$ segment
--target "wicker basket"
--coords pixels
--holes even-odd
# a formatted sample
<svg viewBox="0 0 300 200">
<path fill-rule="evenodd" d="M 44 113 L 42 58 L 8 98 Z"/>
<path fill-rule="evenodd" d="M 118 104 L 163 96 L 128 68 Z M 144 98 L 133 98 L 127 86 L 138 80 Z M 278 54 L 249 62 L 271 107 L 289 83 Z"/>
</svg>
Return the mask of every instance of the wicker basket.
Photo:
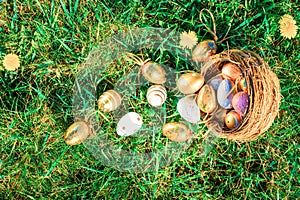
<svg viewBox="0 0 300 200">
<path fill-rule="evenodd" d="M 232 140 L 239 140 L 246 141 L 255 139 L 269 128 L 274 120 L 278 112 L 281 98 L 279 81 L 276 75 L 271 70 L 266 62 L 259 56 L 257 54 L 250 51 L 242 50 L 234 50 L 223 51 L 222 53 L 212 56 L 210 61 L 204 64 L 204 65 L 201 69 L 201 73 L 204 77 L 206 82 L 215 76 L 220 74 L 220 70 L 223 64 L 229 61 L 235 63 L 241 70 L 246 80 L 248 86 L 249 104 L 248 111 L 240 126 L 236 130 L 230 131 L 226 130 L 224 126 L 220 126 L 210 117 L 206 122 L 207 127 L 215 133 L 218 137 L 225 138 Z"/>
</svg>

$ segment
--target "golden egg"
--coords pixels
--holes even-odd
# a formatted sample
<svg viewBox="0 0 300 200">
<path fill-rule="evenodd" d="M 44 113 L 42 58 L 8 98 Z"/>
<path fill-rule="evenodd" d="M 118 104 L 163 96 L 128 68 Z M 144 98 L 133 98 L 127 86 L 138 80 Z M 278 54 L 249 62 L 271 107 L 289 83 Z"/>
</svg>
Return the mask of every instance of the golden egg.
<svg viewBox="0 0 300 200">
<path fill-rule="evenodd" d="M 142 74 L 145 78 L 147 80 L 152 83 L 157 84 L 161 84 L 165 83 L 167 79 L 166 76 L 166 72 L 164 68 L 160 65 L 154 62 L 148 62 L 142 66 Z"/>
<path fill-rule="evenodd" d="M 81 143 L 90 135 L 91 131 L 91 130 L 87 123 L 82 121 L 80 121 L 73 123 L 66 131 L 64 138 L 65 142 L 69 145 L 76 145 Z"/>
<path fill-rule="evenodd" d="M 190 73 L 182 74 L 177 81 L 177 86 L 180 92 L 181 92 L 184 94 L 192 94 L 199 90 L 202 86 L 204 83 L 204 79 L 202 75 L 199 73 L 194 72 Z"/>
<path fill-rule="evenodd" d="M 222 76 L 223 74 L 224 78 L 228 78 L 231 79 L 234 83 L 235 81 L 235 80 L 242 76 L 242 73 L 238 66 L 237 66 L 234 64 L 230 62 L 228 63 L 226 63 L 222 68 Z"/>
<path fill-rule="evenodd" d="M 99 97 L 99 98 L 97 102 L 99 110 L 103 111 L 104 112 L 108 112 L 112 111 L 116 109 L 120 106 L 122 99 L 121 95 L 117 92 L 114 90 L 109 90 L 105 92 Z"/>
<path fill-rule="evenodd" d="M 198 94 L 197 99 L 197 104 L 201 111 L 205 112 L 206 113 L 211 113 L 216 109 L 217 105 L 216 94 L 214 89 L 212 86 L 205 84 L 201 89 Z"/>
<path fill-rule="evenodd" d="M 231 111 L 226 115 L 225 119 L 225 123 L 226 125 L 229 129 L 234 129 L 238 127 L 240 124 L 242 120 L 241 116 L 235 111 Z"/>
<path fill-rule="evenodd" d="M 193 135 L 191 131 L 188 126 L 183 123 L 179 122 L 173 122 L 165 124 L 162 128 L 162 131 L 163 135 L 164 135 L 171 140 L 175 142 L 184 142 L 193 137 Z"/>
<path fill-rule="evenodd" d="M 207 60 L 208 58 L 216 53 L 216 45 L 214 41 L 212 40 L 203 40 L 205 41 L 200 42 L 195 48 L 192 53 L 192 60 L 196 62 L 203 62 Z"/>
</svg>

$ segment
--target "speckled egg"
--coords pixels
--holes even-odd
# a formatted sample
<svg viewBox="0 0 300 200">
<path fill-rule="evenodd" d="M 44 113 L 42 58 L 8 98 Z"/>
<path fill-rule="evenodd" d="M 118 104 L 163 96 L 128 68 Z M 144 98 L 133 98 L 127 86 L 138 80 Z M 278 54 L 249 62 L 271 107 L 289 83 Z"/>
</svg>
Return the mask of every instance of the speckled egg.
<svg viewBox="0 0 300 200">
<path fill-rule="evenodd" d="M 211 86 L 207 84 L 201 88 L 201 89 L 198 94 L 197 101 L 197 105 L 199 106 L 200 110 L 206 113 L 210 113 L 214 111 L 217 106 L 216 94 L 214 88 Z"/>
<path fill-rule="evenodd" d="M 137 132 L 142 126 L 143 122 L 142 123 L 142 118 L 138 113 L 134 112 L 130 112 L 126 114 L 119 120 L 119 121 L 117 125 L 117 130 L 116 130 L 118 135 L 123 136 L 129 136 Z"/>
<path fill-rule="evenodd" d="M 226 109 L 228 109 L 232 108 L 232 99 L 234 95 L 234 91 L 233 93 L 232 89 L 234 85 L 232 81 L 228 79 L 226 79 L 221 82 L 217 91 L 217 100 L 220 106 Z"/>
<path fill-rule="evenodd" d="M 230 62 L 228 63 L 226 63 L 222 68 L 222 76 L 223 74 L 224 78 L 228 78 L 231 79 L 234 83 L 235 81 L 235 80 L 242 76 L 242 73 L 238 66 L 237 66 L 234 64 Z"/>
<path fill-rule="evenodd" d="M 233 107 L 237 113 L 238 113 L 242 116 L 245 116 L 246 113 L 249 105 L 249 97 L 247 93 L 245 92 L 240 92 L 236 93 L 233 97 L 232 102 Z"/>
<path fill-rule="evenodd" d="M 226 125 L 229 129 L 234 129 L 238 127 L 240 124 L 242 120 L 241 116 L 235 111 L 231 111 L 226 115 L 225 119 L 225 123 Z"/>
</svg>

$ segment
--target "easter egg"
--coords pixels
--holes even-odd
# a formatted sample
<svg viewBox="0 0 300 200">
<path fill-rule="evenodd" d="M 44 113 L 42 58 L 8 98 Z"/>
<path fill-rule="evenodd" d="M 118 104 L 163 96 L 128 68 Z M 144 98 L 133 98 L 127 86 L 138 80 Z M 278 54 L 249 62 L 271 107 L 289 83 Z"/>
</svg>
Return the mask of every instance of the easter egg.
<svg viewBox="0 0 300 200">
<path fill-rule="evenodd" d="M 169 122 L 171 123 L 166 123 L 162 128 L 162 132 L 166 137 L 175 142 L 184 142 L 193 137 L 193 135 L 191 131 L 188 126 L 181 122 Z"/>
<path fill-rule="evenodd" d="M 222 76 L 223 74 L 224 78 L 228 78 L 232 80 L 234 83 L 236 79 L 242 76 L 242 73 L 238 66 L 237 66 L 234 64 L 230 62 L 228 63 L 226 63 L 222 68 Z"/>
<path fill-rule="evenodd" d="M 232 105 L 236 112 L 240 114 L 241 116 L 245 116 L 246 113 L 248 108 L 249 102 L 249 98 L 247 93 L 245 92 L 239 92 L 235 94 L 232 99 Z"/>
<path fill-rule="evenodd" d="M 105 92 L 99 97 L 99 98 L 97 102 L 99 109 L 100 110 L 105 112 L 109 112 L 114 110 L 118 108 L 120 106 L 122 99 L 121 95 L 117 92 L 114 90 L 109 90 Z"/>
<path fill-rule="evenodd" d="M 245 78 L 242 78 L 238 83 L 238 88 L 242 91 L 247 91 L 248 87 L 247 88 L 247 83 Z"/>
<path fill-rule="evenodd" d="M 148 88 L 146 97 L 149 104 L 155 107 L 161 106 L 165 101 L 167 97 L 167 92 L 165 88 L 163 86 L 159 85 L 154 85 L 149 88 Z"/>
<path fill-rule="evenodd" d="M 221 122 L 223 126 L 224 124 L 225 119 L 227 112 L 227 110 L 221 107 L 217 107 L 219 108 L 214 112 L 212 116 L 212 120 L 213 120 L 218 123 L 220 124 Z"/>
<path fill-rule="evenodd" d="M 226 115 L 225 119 L 225 123 L 226 125 L 229 129 L 234 129 L 238 127 L 240 124 L 242 120 L 241 116 L 235 111 L 231 111 Z"/>
<path fill-rule="evenodd" d="M 190 96 L 186 96 L 180 99 L 177 104 L 177 109 L 181 117 L 187 121 L 191 123 L 196 123 L 200 121 L 200 111 L 196 103 L 195 96 L 196 95 L 188 95 Z"/>
<path fill-rule="evenodd" d="M 152 83 L 157 84 L 162 84 L 166 82 L 166 72 L 164 68 L 160 65 L 157 63 L 152 62 L 148 62 L 141 67 L 142 74 L 145 78 L 147 80 Z"/>
<path fill-rule="evenodd" d="M 142 126 L 143 122 L 142 123 L 142 118 L 138 113 L 134 112 L 130 112 L 126 114 L 119 120 L 119 121 L 117 125 L 117 130 L 116 130 L 118 135 L 123 136 L 129 136 L 137 132 Z"/>
<path fill-rule="evenodd" d="M 192 53 L 192 57 L 193 61 L 198 62 L 202 62 L 206 61 L 209 57 L 210 56 L 214 55 L 216 52 L 216 45 L 215 41 L 211 40 L 205 40 L 201 42 L 195 47 L 195 48 Z"/>
<path fill-rule="evenodd" d="M 190 94 L 194 93 L 200 89 L 204 83 L 204 80 L 203 76 L 199 73 L 191 72 L 193 73 L 187 73 L 180 76 L 176 83 L 179 90 L 181 92 L 184 94 Z"/>
<path fill-rule="evenodd" d="M 228 109 L 232 108 L 232 100 L 234 93 L 232 90 L 232 89 L 234 85 L 232 81 L 228 79 L 224 79 L 220 84 L 217 91 L 217 100 L 220 106 L 226 109 Z"/>
<path fill-rule="evenodd" d="M 217 103 L 215 91 L 213 87 L 209 85 L 205 84 L 201 89 L 198 94 L 197 101 L 197 105 L 199 106 L 200 110 L 206 113 L 210 113 L 214 111 L 217 106 Z"/>
<path fill-rule="evenodd" d="M 220 84 L 223 80 L 221 76 L 218 76 L 214 78 L 209 81 L 208 84 L 212 86 L 215 90 L 216 92 Z"/>
<path fill-rule="evenodd" d="M 87 123 L 83 121 L 79 121 L 72 124 L 72 125 L 68 127 L 64 136 L 64 138 L 65 142 L 69 145 L 76 145 L 81 143 L 90 135 L 91 131 L 91 130 Z"/>
</svg>

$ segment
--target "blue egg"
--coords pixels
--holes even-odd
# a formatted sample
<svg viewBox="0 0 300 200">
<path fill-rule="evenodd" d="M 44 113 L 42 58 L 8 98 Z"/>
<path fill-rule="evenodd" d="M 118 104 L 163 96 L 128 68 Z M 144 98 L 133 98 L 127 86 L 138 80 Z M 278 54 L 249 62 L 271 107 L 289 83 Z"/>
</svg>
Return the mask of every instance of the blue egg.
<svg viewBox="0 0 300 200">
<path fill-rule="evenodd" d="M 223 80 L 222 77 L 218 76 L 210 80 L 208 84 L 212 86 L 215 90 L 216 91 L 217 91 L 220 84 Z"/>
<path fill-rule="evenodd" d="M 233 82 L 228 79 L 224 79 L 220 84 L 217 91 L 217 99 L 220 106 L 226 109 L 231 109 L 232 107 L 232 99 L 234 95 L 234 91 L 231 91 L 234 85 Z"/>
</svg>

